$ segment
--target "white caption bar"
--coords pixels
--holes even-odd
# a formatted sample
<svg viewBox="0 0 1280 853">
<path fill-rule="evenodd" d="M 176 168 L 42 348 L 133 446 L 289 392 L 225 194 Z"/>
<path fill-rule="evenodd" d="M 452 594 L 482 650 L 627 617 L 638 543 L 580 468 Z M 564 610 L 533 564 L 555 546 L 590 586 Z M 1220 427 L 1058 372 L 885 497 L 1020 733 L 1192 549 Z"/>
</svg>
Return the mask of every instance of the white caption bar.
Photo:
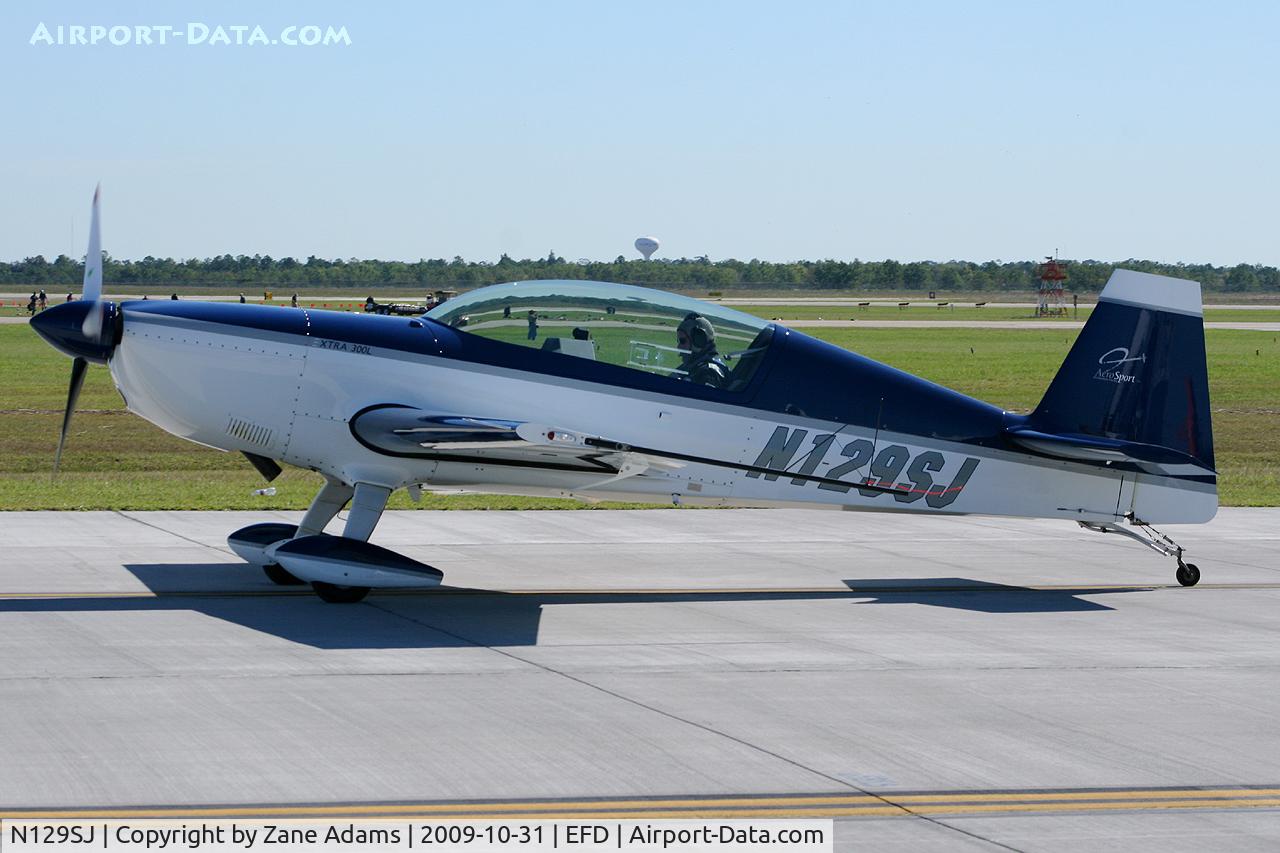
<svg viewBox="0 0 1280 853">
<path fill-rule="evenodd" d="M 172 853 L 198 850 L 207 853 L 243 853 L 247 851 L 272 851 L 276 853 L 375 853 L 416 850 L 426 853 L 446 853 L 494 851 L 532 853 L 567 850 L 577 853 L 600 853 L 623 850 L 632 853 L 674 853 L 678 851 L 714 851 L 718 853 L 781 850 L 797 853 L 833 853 L 833 820 L 712 820 L 488 821 L 405 819 L 324 822 L 284 819 L 277 821 L 239 820 L 113 820 L 45 821 L 5 820 L 0 827 L 0 850 L 4 853 L 47 853 L 54 850 L 83 853 L 104 849 L 116 853 Z"/>
</svg>

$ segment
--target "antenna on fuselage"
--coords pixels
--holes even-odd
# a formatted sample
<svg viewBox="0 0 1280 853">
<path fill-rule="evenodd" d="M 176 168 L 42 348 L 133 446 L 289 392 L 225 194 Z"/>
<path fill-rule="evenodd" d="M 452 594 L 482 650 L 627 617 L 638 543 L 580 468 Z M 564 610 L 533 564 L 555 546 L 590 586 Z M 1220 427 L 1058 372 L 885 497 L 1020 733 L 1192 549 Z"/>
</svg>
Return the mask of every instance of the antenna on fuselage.
<svg viewBox="0 0 1280 853">
<path fill-rule="evenodd" d="M 881 428 L 882 419 L 884 404 L 884 397 L 882 396 L 879 401 L 875 430 L 873 436 L 873 447 L 870 459 L 868 461 L 868 465 L 873 464 L 878 450 L 878 435 Z"/>
</svg>

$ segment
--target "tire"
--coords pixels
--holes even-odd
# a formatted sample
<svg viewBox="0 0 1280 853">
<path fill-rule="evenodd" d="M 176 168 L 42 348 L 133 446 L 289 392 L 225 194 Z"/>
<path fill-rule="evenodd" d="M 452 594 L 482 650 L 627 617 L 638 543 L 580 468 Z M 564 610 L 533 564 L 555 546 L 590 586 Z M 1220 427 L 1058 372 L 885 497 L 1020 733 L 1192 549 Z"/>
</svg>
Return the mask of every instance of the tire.
<svg viewBox="0 0 1280 853">
<path fill-rule="evenodd" d="M 1200 572 L 1198 568 L 1195 564 L 1184 564 L 1177 569 L 1176 576 L 1179 584 L 1185 587 L 1190 587 L 1196 585 L 1200 579 Z"/>
<path fill-rule="evenodd" d="M 343 586 L 320 582 L 312 582 L 312 587 L 316 594 L 326 603 L 339 604 L 347 604 L 361 602 L 370 591 L 370 587 L 348 586 Z"/>
<path fill-rule="evenodd" d="M 277 585 L 286 586 L 292 586 L 303 585 L 305 582 L 290 573 L 279 564 L 273 563 L 262 566 L 263 570 L 267 578 Z"/>
</svg>

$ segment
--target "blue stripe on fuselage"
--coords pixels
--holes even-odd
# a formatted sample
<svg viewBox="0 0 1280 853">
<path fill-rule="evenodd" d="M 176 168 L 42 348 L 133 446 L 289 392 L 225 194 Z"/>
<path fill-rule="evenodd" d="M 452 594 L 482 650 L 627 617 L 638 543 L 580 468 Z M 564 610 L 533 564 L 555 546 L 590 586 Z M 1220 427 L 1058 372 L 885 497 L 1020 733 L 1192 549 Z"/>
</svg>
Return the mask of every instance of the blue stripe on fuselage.
<svg viewBox="0 0 1280 853">
<path fill-rule="evenodd" d="M 985 447 L 1036 457 L 1009 445 L 1003 437 L 1003 427 L 1026 421 L 1024 416 L 1011 415 L 994 406 L 798 332 L 780 328 L 750 385 L 742 392 L 730 392 L 629 368 L 493 340 L 457 330 L 427 319 L 230 303 L 160 300 L 125 302 L 129 314 L 150 314 L 314 339 L 337 341 L 399 351 L 659 394 L 721 403 L 783 415 Z M 1113 471 L 1131 467 L 1119 462 L 1109 468 Z"/>
</svg>

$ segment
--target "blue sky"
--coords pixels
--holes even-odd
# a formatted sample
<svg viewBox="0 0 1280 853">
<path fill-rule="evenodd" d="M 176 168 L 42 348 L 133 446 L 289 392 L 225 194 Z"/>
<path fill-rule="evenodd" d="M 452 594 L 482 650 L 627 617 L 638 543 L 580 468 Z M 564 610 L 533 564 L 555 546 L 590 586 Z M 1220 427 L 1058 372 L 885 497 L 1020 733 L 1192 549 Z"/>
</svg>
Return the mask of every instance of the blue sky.
<svg viewBox="0 0 1280 853">
<path fill-rule="evenodd" d="M 0 132 L 0 259 L 82 252 L 93 184 L 103 182 L 104 247 L 116 257 L 246 254 L 379 258 L 541 256 L 612 259 L 644 233 L 662 241 L 661 257 L 1025 260 L 1058 250 L 1066 258 L 1280 264 L 1277 222 L 1280 64 L 1280 3 L 830 3 L 664 2 L 220 3 L 46 3 L 10 0 L 0 6 L 0 72 L 6 121 Z M 259 25 L 272 38 L 291 25 L 345 26 L 352 44 L 331 47 L 30 45 L 38 23 L 61 25 Z"/>
</svg>

